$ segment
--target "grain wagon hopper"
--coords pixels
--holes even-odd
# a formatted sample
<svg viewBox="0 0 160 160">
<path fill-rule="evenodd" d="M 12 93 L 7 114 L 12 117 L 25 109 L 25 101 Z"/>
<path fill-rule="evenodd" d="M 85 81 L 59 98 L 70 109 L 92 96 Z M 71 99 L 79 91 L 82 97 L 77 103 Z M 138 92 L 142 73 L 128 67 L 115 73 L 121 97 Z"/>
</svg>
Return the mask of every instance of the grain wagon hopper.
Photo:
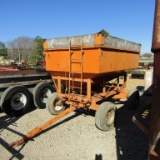
<svg viewBox="0 0 160 160">
<path fill-rule="evenodd" d="M 114 125 L 114 121 L 116 108 L 114 102 L 127 100 L 128 107 L 132 109 L 136 107 L 139 100 L 139 92 L 134 89 L 129 92 L 125 90 L 126 84 L 127 75 L 125 70 L 129 70 L 137 68 L 139 63 L 139 56 L 141 45 L 137 43 L 135 43 L 111 36 L 103 30 L 99 32 L 100 33 L 68 37 L 48 39 L 44 39 L 44 51 L 46 62 L 46 69 L 51 75 L 53 81 L 56 88 L 57 92 L 53 93 L 47 100 L 46 107 L 50 113 L 54 115 L 59 114 L 52 119 L 41 126 L 37 127 L 27 134 L 25 138 L 11 145 L 18 145 L 24 142 L 25 140 L 30 138 L 62 117 L 69 113 L 73 111 L 81 108 L 89 110 L 96 110 L 95 121 L 96 125 L 100 130 L 107 131 L 111 129 Z"/>
<path fill-rule="evenodd" d="M 58 93 L 54 93 L 52 97 L 48 101 L 47 106 L 46 106 L 51 114 L 57 114 L 64 109 L 66 104 L 75 108 L 84 108 L 93 110 L 97 110 L 96 115 L 96 124 L 99 129 L 104 130 L 108 130 L 113 127 L 113 122 L 115 111 L 115 106 L 112 102 L 115 100 L 127 99 L 128 95 L 134 94 L 134 98 L 131 99 L 132 102 L 128 103 L 130 108 L 135 108 L 138 98 L 138 92 L 135 90 L 129 93 L 125 91 L 126 79 L 126 74 L 125 70 L 133 69 L 138 67 L 140 47 L 140 44 L 135 43 L 107 35 L 104 35 L 104 29 L 102 31 L 96 34 L 90 34 L 86 35 L 69 37 L 59 38 L 44 40 L 44 52 L 46 59 L 46 69 L 51 75 L 54 83 L 57 89 Z M 101 117 L 101 113 L 105 113 L 106 117 Z M 65 90 L 62 91 L 62 86 L 65 86 Z M 107 97 L 107 102 L 105 101 Z"/>
</svg>

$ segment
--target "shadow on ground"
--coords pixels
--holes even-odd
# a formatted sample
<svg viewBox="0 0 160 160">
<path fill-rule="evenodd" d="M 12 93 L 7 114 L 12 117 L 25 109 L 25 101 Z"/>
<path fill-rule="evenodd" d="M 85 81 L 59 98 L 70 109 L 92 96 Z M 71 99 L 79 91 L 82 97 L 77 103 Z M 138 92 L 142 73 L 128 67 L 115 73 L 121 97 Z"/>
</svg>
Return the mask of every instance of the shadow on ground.
<svg viewBox="0 0 160 160">
<path fill-rule="evenodd" d="M 23 136 L 24 136 L 24 135 L 14 130 L 7 126 L 12 125 L 16 126 L 16 121 L 21 117 L 10 117 L 6 115 L 3 116 L 1 116 L 0 119 L 0 134 L 5 130 L 9 130 L 7 131 L 12 132 L 18 135 Z M 5 148 L 8 152 L 10 152 L 12 156 L 11 157 L 9 160 L 15 159 L 15 158 L 19 160 L 22 159 L 23 159 L 24 156 L 20 153 L 20 152 L 24 146 L 20 146 L 22 147 L 18 150 L 15 149 L 9 146 L 9 145 L 4 139 L 0 138 L 0 143 L 4 149 Z"/>
<path fill-rule="evenodd" d="M 151 97 L 146 96 L 142 95 L 140 98 L 140 102 L 138 108 L 135 110 L 130 110 L 125 106 L 117 110 L 115 124 L 116 133 L 117 159 L 120 160 L 147 160 L 148 155 L 148 151 L 149 137 L 138 127 L 132 122 L 132 117 L 143 110 L 151 101 Z"/>
<path fill-rule="evenodd" d="M 20 137 L 24 137 L 25 135 L 21 133 L 16 131 L 8 126 L 10 126 L 10 125 L 14 126 L 18 126 L 17 125 L 16 121 L 20 119 L 22 116 L 17 117 L 13 117 L 3 114 L 0 118 L 0 136 L 2 132 L 6 130 L 15 134 L 19 135 Z M 0 143 L 4 149 L 5 149 L 10 153 L 11 153 L 12 156 L 11 157 L 9 160 L 15 159 L 15 158 L 19 160 L 24 158 L 24 157 L 20 152 L 23 148 L 25 145 L 25 144 L 20 147 L 20 149 L 18 149 L 18 150 L 11 147 L 9 145 L 4 139 L 0 138 Z M 31 108 L 28 113 L 33 111 L 37 108 L 34 107 L 31 107 Z M 1 109 L 0 113 L 3 113 Z"/>
</svg>

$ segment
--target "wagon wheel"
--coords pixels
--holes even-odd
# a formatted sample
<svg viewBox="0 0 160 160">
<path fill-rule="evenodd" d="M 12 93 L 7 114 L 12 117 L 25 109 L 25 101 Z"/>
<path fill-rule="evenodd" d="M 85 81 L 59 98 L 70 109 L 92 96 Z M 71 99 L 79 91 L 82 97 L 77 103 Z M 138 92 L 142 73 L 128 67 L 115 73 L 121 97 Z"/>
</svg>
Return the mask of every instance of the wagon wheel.
<svg viewBox="0 0 160 160">
<path fill-rule="evenodd" d="M 130 90 L 130 91 L 128 95 L 128 99 L 126 104 L 127 108 L 132 109 L 136 109 L 138 107 L 140 98 L 139 93 L 137 89 L 134 89 Z"/>
<path fill-rule="evenodd" d="M 50 97 L 48 99 L 46 105 L 47 110 L 51 113 L 49 114 L 56 115 L 63 111 L 65 108 L 64 104 L 61 98 L 57 96 L 59 95 L 56 93 L 52 93 Z"/>
<path fill-rule="evenodd" d="M 33 90 L 33 95 L 34 105 L 38 108 L 42 109 L 46 107 L 46 103 L 48 98 L 49 98 L 52 93 L 56 91 L 53 85 L 49 84 L 51 83 L 42 82 L 42 83 L 37 84 Z"/>
<path fill-rule="evenodd" d="M 96 110 L 95 121 L 97 128 L 103 131 L 108 131 L 114 127 L 114 123 L 115 115 L 116 107 L 113 103 L 109 102 L 104 102 L 101 104 L 100 105 L 97 111 Z"/>
<path fill-rule="evenodd" d="M 8 88 L 2 93 L 0 105 L 2 109 L 2 111 L 6 113 L 7 115 L 14 116 L 20 116 L 28 112 L 31 106 L 32 102 L 32 96 L 28 89 L 22 86 L 13 86 Z"/>
</svg>

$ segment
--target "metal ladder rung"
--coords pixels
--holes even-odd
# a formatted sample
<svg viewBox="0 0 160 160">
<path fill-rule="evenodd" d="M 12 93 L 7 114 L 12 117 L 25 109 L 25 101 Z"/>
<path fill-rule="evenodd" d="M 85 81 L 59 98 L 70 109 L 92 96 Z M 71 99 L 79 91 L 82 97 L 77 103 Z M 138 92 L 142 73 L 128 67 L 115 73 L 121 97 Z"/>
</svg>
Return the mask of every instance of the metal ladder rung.
<svg viewBox="0 0 160 160">
<path fill-rule="evenodd" d="M 71 60 L 71 63 L 80 63 L 81 65 L 82 61 L 78 60 Z"/>
<path fill-rule="evenodd" d="M 78 60 L 82 61 L 82 59 L 78 58 L 74 59 L 70 59 L 74 61 L 74 60 Z"/>
<path fill-rule="evenodd" d="M 69 72 L 72 74 L 81 74 L 81 72 Z"/>
<path fill-rule="evenodd" d="M 81 88 L 81 87 L 70 86 L 70 88 L 82 89 Z"/>
</svg>

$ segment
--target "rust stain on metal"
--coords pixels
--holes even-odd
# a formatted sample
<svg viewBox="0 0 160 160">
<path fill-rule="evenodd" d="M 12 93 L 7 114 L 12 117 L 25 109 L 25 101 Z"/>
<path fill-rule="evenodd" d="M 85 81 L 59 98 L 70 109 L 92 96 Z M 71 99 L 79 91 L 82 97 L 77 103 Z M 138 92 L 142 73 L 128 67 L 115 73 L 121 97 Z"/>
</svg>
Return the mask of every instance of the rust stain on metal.
<svg viewBox="0 0 160 160">
<path fill-rule="evenodd" d="M 159 64 L 160 58 L 160 0 L 156 0 L 155 13 L 154 19 L 154 23 L 152 45 L 152 51 L 154 54 L 154 66 L 153 85 L 153 89 L 152 100 L 151 113 L 150 132 L 150 137 L 149 141 L 150 143 L 150 147 L 149 151 L 150 155 L 149 159 L 152 160 L 158 159 L 160 159 L 160 102 L 159 98 L 160 92 L 160 62 Z"/>
<path fill-rule="evenodd" d="M 153 35 L 152 44 L 152 52 L 156 51 L 154 50 L 159 50 L 160 48 L 160 1 L 158 0 L 156 0 L 155 12 L 154 19 Z"/>
</svg>

